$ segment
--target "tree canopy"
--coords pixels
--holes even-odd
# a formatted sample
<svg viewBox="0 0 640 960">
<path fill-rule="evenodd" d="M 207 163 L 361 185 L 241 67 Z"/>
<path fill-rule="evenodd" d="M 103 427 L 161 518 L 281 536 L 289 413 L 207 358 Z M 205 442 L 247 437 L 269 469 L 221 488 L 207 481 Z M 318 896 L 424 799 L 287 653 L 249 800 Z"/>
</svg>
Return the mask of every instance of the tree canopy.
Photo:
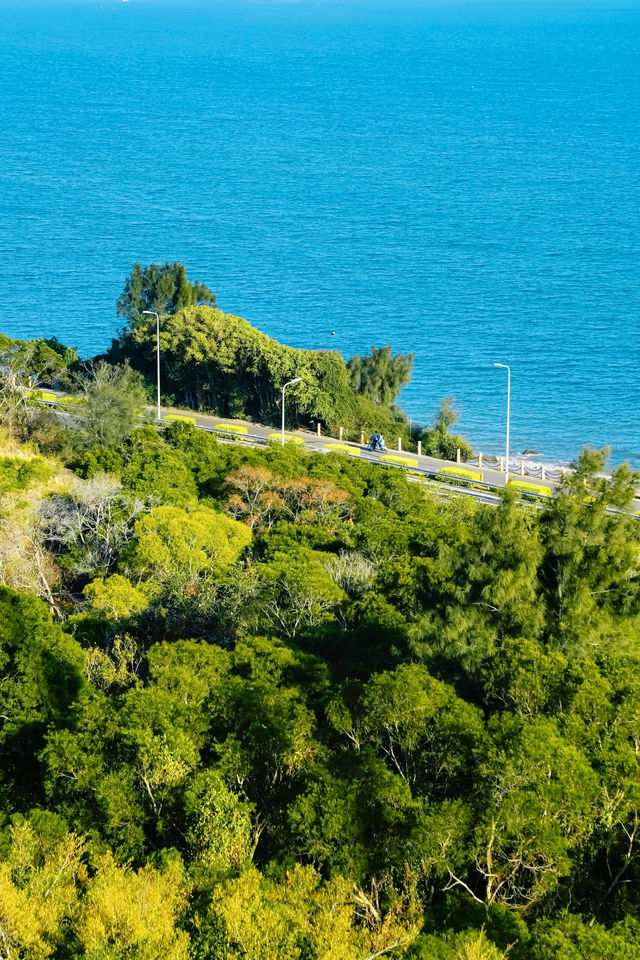
<svg viewBox="0 0 640 960">
<path fill-rule="evenodd" d="M 281 411 L 281 390 L 284 383 L 297 377 L 302 378 L 287 391 L 286 419 L 290 425 L 320 421 L 336 432 L 341 425 L 352 437 L 359 437 L 361 430 L 379 429 L 389 434 L 406 434 L 407 424 L 404 415 L 392 409 L 397 391 L 408 379 L 411 358 L 391 358 L 389 348 L 385 348 L 367 368 L 369 373 L 361 379 L 362 391 L 355 390 L 346 364 L 338 353 L 295 349 L 278 343 L 243 320 L 206 306 L 190 306 L 162 319 L 160 345 L 163 388 L 181 404 L 215 412 L 222 416 L 251 419 L 265 423 L 279 423 Z M 156 327 L 154 318 L 144 317 L 111 350 L 112 359 L 129 358 L 132 365 L 152 378 L 155 374 Z M 383 366 L 390 369 L 385 372 L 377 368 Z"/>
<path fill-rule="evenodd" d="M 160 264 L 153 263 L 143 269 L 137 261 L 125 284 L 124 289 L 117 302 L 117 315 L 125 319 L 126 327 L 132 329 L 145 321 L 143 310 L 155 311 L 161 314 L 171 314 L 187 307 L 201 304 L 216 307 L 216 297 L 205 284 L 196 281 L 192 283 L 188 280 L 185 267 L 179 262 Z"/>
</svg>

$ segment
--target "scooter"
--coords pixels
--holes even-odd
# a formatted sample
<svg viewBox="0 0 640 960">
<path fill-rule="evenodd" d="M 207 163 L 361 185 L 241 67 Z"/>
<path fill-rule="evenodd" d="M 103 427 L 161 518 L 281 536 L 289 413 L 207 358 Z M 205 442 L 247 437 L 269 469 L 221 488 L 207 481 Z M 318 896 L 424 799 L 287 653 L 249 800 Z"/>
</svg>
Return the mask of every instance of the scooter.
<svg viewBox="0 0 640 960">
<path fill-rule="evenodd" d="M 379 439 L 371 440 L 366 444 L 365 449 L 370 452 L 376 452 L 385 453 L 387 449 L 385 445 L 381 443 Z"/>
</svg>

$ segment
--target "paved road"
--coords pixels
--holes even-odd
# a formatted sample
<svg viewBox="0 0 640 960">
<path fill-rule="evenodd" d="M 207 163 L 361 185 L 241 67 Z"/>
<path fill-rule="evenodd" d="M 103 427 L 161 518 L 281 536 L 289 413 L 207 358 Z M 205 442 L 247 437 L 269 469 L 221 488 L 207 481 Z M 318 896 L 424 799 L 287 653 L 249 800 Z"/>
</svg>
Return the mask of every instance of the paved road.
<svg viewBox="0 0 640 960">
<path fill-rule="evenodd" d="M 425 480 L 430 480 L 440 489 L 470 496 L 479 501 L 494 504 L 500 501 L 499 492 L 505 485 L 504 472 L 489 467 L 475 468 L 436 458 L 388 449 L 386 454 L 404 461 L 406 469 L 411 471 L 409 478 L 417 480 L 421 474 Z M 247 421 L 226 419 L 179 408 L 162 407 L 163 422 L 170 423 L 172 418 L 182 418 L 195 423 L 196 427 L 214 432 L 222 439 L 231 442 L 263 443 L 281 437 L 281 432 L 273 428 Z M 308 450 L 329 451 L 337 445 L 342 453 L 387 466 L 395 462 L 386 460 L 380 453 L 372 453 L 359 444 L 324 435 L 320 437 L 311 431 L 298 430 L 285 432 L 285 438 L 298 437 Z M 548 491 L 554 489 L 558 482 L 550 479 L 543 480 L 532 477 L 521 478 L 517 473 L 511 473 L 510 478 L 515 481 L 522 480 L 540 489 L 540 503 L 548 497 Z M 456 469 L 471 470 L 482 474 L 482 483 L 475 482 L 474 488 L 455 485 L 455 476 L 450 473 Z M 243 429 L 235 438 L 232 430 L 224 437 L 224 425 Z M 145 416 L 155 421 L 156 407 L 145 407 Z M 634 502 L 633 510 L 640 513 L 640 496 Z M 68 416 L 63 414 L 64 418 L 72 422 Z M 403 466 L 396 461 L 394 465 Z"/>
<path fill-rule="evenodd" d="M 482 474 L 483 483 L 490 487 L 505 488 L 504 472 L 489 467 L 475 468 L 453 462 L 426 456 L 418 457 L 417 453 L 402 452 L 389 448 L 386 454 L 407 460 L 407 469 L 417 469 L 422 473 L 440 474 L 443 469 L 450 471 L 457 467 L 463 470 L 473 470 Z M 175 408 L 162 408 L 163 419 L 174 417 L 186 417 L 195 421 L 196 426 L 210 430 L 214 430 L 223 424 L 246 428 L 247 436 L 263 439 L 282 435 L 280 431 L 247 421 L 226 419 Z M 320 437 L 309 431 L 297 430 L 285 432 L 285 437 L 299 437 L 307 448 L 319 450 L 330 449 L 335 445 L 345 448 L 340 452 L 348 453 L 361 459 L 379 463 L 385 463 L 380 454 L 368 451 L 360 444 L 324 435 Z M 554 481 L 537 479 L 529 477 L 521 478 L 515 473 L 510 476 L 515 480 L 523 479 L 532 484 L 541 488 L 541 495 L 545 495 L 548 489 L 554 487 Z M 155 417 L 155 408 L 146 408 L 149 414 Z M 475 490 L 472 494 L 478 498 L 479 491 Z M 465 488 L 455 487 L 459 491 Z"/>
</svg>

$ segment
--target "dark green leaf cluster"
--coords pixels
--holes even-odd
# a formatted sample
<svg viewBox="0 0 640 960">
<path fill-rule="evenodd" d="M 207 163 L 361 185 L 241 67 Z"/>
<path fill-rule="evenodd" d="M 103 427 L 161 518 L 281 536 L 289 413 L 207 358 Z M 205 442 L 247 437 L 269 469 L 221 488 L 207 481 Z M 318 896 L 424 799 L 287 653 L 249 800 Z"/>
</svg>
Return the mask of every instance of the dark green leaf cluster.
<svg viewBox="0 0 640 960">
<path fill-rule="evenodd" d="M 473 453 L 471 446 L 462 436 L 451 434 L 448 429 L 457 422 L 459 415 L 454 403 L 454 397 L 450 396 L 445 398 L 441 401 L 440 408 L 436 415 L 433 428 L 426 428 L 421 435 L 423 454 L 451 461 L 457 460 L 458 452 L 462 461 L 470 459 Z"/>
<path fill-rule="evenodd" d="M 357 355 L 351 358 L 347 364 L 351 384 L 354 390 L 368 399 L 377 406 L 393 407 L 400 391 L 410 380 L 415 354 L 406 355 L 398 354 L 392 357 L 390 345 L 382 348 L 371 347 L 369 354 L 364 356 Z"/>
<path fill-rule="evenodd" d="M 143 310 L 155 311 L 161 314 L 171 314 L 187 307 L 201 304 L 216 307 L 216 297 L 205 284 L 188 280 L 185 267 L 177 262 L 161 265 L 154 263 L 144 268 L 136 261 L 123 291 L 117 302 L 117 314 L 125 319 L 127 327 L 133 329 L 144 321 Z"/>
</svg>

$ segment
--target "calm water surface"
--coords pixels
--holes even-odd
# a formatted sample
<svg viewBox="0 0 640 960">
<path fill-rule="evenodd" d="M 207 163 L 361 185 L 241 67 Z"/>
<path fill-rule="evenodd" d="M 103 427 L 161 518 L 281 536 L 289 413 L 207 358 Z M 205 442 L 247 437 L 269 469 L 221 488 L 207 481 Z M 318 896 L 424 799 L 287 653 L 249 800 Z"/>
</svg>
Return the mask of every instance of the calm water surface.
<svg viewBox="0 0 640 960">
<path fill-rule="evenodd" d="M 347 356 L 391 341 L 395 350 L 417 352 L 414 377 L 401 399 L 410 416 L 428 421 L 442 396 L 454 393 L 462 410 L 461 429 L 482 449 L 498 451 L 503 442 L 507 371 L 493 369 L 494 360 L 512 364 L 512 448 L 535 448 L 548 457 L 571 459 L 584 443 L 613 446 L 613 458 L 640 464 L 640 219 L 640 4 L 499 4 L 237 3 L 51 2 L 0 2 L 0 329 L 15 336 L 56 335 L 89 354 L 105 347 L 118 327 L 114 304 L 134 260 L 179 260 L 217 293 L 220 305 L 288 344 L 339 349 Z"/>
</svg>

